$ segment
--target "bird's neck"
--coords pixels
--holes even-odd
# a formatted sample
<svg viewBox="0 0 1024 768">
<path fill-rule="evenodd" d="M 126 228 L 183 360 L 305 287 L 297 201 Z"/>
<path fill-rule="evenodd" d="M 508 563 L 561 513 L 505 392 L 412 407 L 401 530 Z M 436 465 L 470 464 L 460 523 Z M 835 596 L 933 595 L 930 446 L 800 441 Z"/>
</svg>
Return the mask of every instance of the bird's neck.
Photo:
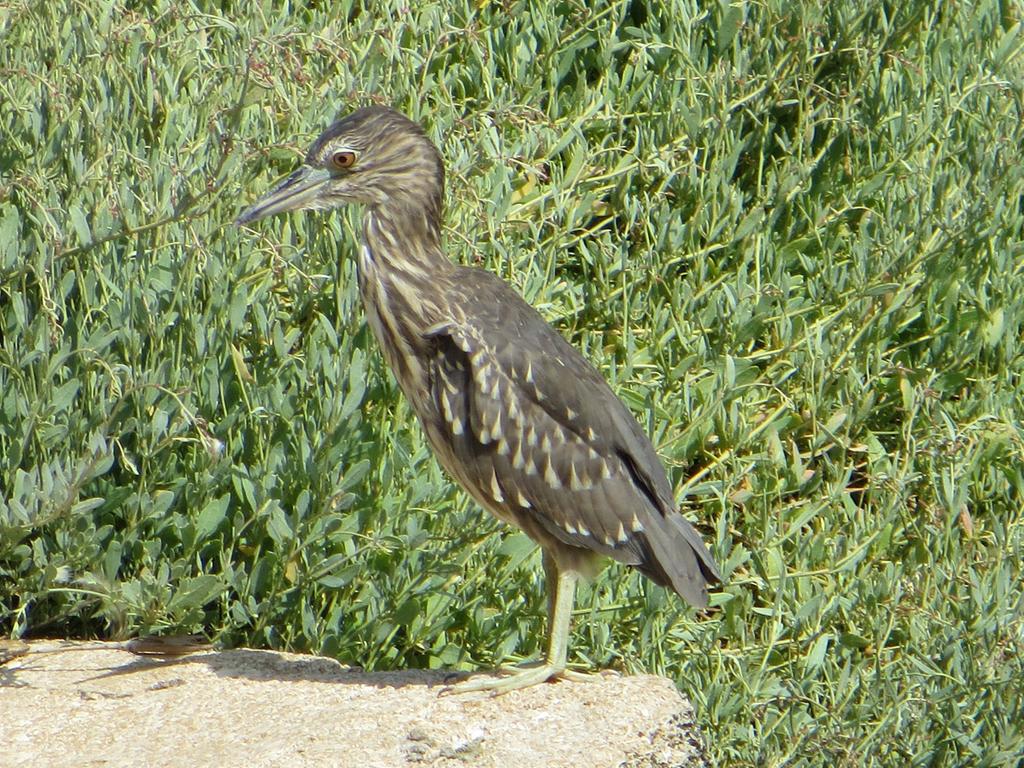
<svg viewBox="0 0 1024 768">
<path fill-rule="evenodd" d="M 434 325 L 448 320 L 444 289 L 456 267 L 443 254 L 440 247 L 439 217 L 423 207 L 388 205 L 368 207 L 364 216 L 364 240 L 358 263 L 359 288 L 370 326 L 380 345 L 385 358 L 417 413 L 424 413 L 428 405 L 424 398 L 429 386 L 422 360 L 426 347 L 425 332 Z"/>
<path fill-rule="evenodd" d="M 411 332 L 417 333 L 446 318 L 438 316 L 436 300 L 442 292 L 439 287 L 445 285 L 456 268 L 444 255 L 440 246 L 440 221 L 438 212 L 426 205 L 405 204 L 392 200 L 385 204 L 369 207 L 364 214 L 364 241 L 358 262 L 359 280 L 362 297 L 368 309 L 376 306 L 384 313 L 391 312 L 402 317 Z"/>
<path fill-rule="evenodd" d="M 363 223 L 364 253 L 359 265 L 368 277 L 387 280 L 406 279 L 418 282 L 436 279 L 454 268 L 452 263 L 444 256 L 440 246 L 440 201 L 392 201 L 367 208 Z"/>
</svg>

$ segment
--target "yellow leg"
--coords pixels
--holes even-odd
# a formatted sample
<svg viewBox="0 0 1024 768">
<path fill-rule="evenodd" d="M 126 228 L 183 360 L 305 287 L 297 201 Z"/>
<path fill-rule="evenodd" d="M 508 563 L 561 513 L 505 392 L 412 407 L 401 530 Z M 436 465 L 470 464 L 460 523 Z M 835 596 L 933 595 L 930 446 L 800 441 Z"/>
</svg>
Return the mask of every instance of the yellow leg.
<svg viewBox="0 0 1024 768">
<path fill-rule="evenodd" d="M 584 679 L 588 676 L 566 671 L 568 636 L 578 574 L 574 571 L 559 571 L 554 559 L 545 552 L 542 557 L 548 584 L 548 602 L 549 624 L 548 649 L 544 662 L 534 666 L 503 668 L 500 673 L 507 676 L 470 679 L 445 690 L 454 693 L 489 692 L 493 695 L 499 695 L 510 691 L 532 686 L 556 678 Z"/>
</svg>

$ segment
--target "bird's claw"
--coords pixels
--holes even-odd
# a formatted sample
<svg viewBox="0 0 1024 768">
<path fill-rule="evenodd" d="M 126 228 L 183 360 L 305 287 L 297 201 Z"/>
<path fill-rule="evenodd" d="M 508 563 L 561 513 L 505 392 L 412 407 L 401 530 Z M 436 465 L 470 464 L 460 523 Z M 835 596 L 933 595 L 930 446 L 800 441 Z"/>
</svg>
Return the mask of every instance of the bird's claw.
<svg viewBox="0 0 1024 768">
<path fill-rule="evenodd" d="M 509 692 L 529 687 L 546 682 L 566 681 L 573 682 L 590 682 L 599 679 L 598 675 L 579 672 L 552 664 L 543 663 L 534 665 L 519 667 L 501 667 L 492 674 L 484 674 L 447 685 L 440 691 L 439 696 L 475 694 L 482 693 L 488 698 L 499 696 Z"/>
</svg>

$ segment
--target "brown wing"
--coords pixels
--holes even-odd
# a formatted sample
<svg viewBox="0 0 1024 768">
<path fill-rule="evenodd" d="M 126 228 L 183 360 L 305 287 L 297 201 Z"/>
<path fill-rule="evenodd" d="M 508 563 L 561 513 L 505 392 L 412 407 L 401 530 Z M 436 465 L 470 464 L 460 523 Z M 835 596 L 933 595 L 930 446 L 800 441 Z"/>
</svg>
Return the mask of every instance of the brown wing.
<svg viewBox="0 0 1024 768">
<path fill-rule="evenodd" d="M 497 278 L 483 271 L 466 269 L 458 298 L 471 322 L 442 324 L 425 334 L 434 349 L 431 371 L 432 397 L 448 428 L 449 447 L 471 492 L 501 517 L 515 521 L 543 545 L 545 538 L 610 556 L 637 568 L 660 584 L 669 585 L 695 605 L 707 604 L 706 583 L 719 581 L 718 571 L 699 535 L 677 511 L 665 471 L 643 430 L 596 370 L 528 305 Z M 488 301 L 474 301 L 474 296 L 488 296 Z"/>
</svg>

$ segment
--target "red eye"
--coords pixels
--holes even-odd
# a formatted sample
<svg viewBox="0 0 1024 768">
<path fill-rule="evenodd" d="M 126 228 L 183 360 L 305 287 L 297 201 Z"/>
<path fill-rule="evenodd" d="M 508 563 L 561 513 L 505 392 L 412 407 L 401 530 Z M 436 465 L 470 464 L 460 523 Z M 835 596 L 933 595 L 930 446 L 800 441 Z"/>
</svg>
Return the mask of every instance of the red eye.
<svg viewBox="0 0 1024 768">
<path fill-rule="evenodd" d="M 348 151 L 338 151 L 333 154 L 331 158 L 331 162 L 334 167 L 338 169 L 346 169 L 351 167 L 355 164 L 356 158 L 355 153 Z"/>
</svg>

